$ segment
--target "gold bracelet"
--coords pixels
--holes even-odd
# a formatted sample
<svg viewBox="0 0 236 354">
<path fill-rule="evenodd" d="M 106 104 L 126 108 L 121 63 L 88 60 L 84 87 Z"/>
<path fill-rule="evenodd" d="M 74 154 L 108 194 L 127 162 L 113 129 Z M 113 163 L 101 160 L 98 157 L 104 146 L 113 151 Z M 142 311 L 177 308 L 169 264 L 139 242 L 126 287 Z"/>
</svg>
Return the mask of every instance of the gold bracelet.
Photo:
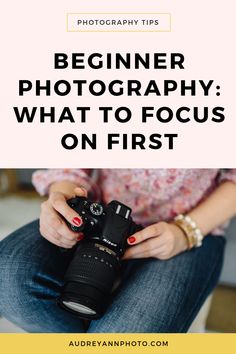
<svg viewBox="0 0 236 354">
<path fill-rule="evenodd" d="M 174 224 L 180 228 L 183 232 L 187 239 L 188 243 L 188 249 L 190 249 L 194 247 L 199 247 L 202 245 L 203 235 L 201 231 L 197 226 L 195 222 L 192 220 L 190 216 L 181 214 L 174 218 Z"/>
<path fill-rule="evenodd" d="M 174 223 L 183 233 L 187 241 L 188 246 L 188 250 L 189 250 L 194 247 L 194 242 L 188 231 L 186 229 L 182 223 L 182 222 L 175 220 Z"/>
</svg>

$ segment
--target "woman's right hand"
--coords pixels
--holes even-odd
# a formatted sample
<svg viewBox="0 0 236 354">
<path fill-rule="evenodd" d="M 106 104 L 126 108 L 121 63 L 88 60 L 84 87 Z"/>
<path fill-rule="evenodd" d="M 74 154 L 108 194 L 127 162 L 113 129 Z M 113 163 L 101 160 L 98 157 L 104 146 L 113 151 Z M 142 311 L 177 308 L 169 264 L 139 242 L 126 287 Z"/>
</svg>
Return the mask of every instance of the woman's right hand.
<svg viewBox="0 0 236 354">
<path fill-rule="evenodd" d="M 42 203 L 41 207 L 40 222 L 40 232 L 43 237 L 52 243 L 60 247 L 67 248 L 72 248 L 79 240 L 83 238 L 83 234 L 74 232 L 70 230 L 63 217 L 71 224 L 78 226 L 82 223 L 81 217 L 71 208 L 67 205 L 67 200 L 76 196 L 80 196 L 87 197 L 87 191 L 82 187 L 77 187 L 74 183 L 67 181 L 63 181 L 61 182 L 57 182 L 51 185 L 48 199 Z"/>
</svg>

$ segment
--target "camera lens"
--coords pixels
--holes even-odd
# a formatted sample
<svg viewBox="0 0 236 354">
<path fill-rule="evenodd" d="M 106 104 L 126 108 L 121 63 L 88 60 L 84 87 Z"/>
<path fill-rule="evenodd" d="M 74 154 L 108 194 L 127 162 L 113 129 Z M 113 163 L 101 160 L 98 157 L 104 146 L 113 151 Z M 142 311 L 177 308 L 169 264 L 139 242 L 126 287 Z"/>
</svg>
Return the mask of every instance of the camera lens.
<svg viewBox="0 0 236 354">
<path fill-rule="evenodd" d="M 96 315 L 96 312 L 93 310 L 81 304 L 75 303 L 77 302 L 67 301 L 63 301 L 63 304 L 70 309 L 76 312 L 78 312 L 87 315 Z"/>
<path fill-rule="evenodd" d="M 58 301 L 61 306 L 83 318 L 92 319 L 100 318 L 104 313 L 109 302 L 110 295 L 114 284 L 114 280 L 116 279 L 120 269 L 120 262 L 113 252 L 98 243 L 89 242 L 86 242 L 79 244 L 65 276 L 65 283 L 62 294 Z"/>
</svg>

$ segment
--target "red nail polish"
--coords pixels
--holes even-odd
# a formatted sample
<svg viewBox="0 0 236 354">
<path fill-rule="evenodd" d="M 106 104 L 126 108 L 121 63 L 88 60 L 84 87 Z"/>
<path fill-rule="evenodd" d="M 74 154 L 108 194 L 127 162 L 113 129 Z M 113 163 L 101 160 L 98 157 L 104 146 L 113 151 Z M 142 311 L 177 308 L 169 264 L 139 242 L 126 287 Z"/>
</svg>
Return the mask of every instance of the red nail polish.
<svg viewBox="0 0 236 354">
<path fill-rule="evenodd" d="M 132 236 L 128 238 L 129 243 L 134 243 L 136 240 L 137 239 L 133 236 Z"/>
<path fill-rule="evenodd" d="M 80 226 L 82 223 L 82 219 L 79 217 L 74 217 L 72 221 L 73 224 L 77 226 Z"/>
<path fill-rule="evenodd" d="M 84 235 L 82 233 L 81 235 L 77 237 L 77 241 L 81 241 L 84 237 Z"/>
</svg>

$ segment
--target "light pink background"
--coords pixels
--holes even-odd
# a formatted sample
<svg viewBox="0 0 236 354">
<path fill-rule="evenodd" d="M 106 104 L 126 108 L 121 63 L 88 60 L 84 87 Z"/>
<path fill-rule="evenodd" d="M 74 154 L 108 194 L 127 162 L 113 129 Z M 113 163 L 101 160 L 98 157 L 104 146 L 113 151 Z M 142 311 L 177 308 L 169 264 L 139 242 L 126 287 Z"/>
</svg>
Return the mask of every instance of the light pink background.
<svg viewBox="0 0 236 354">
<path fill-rule="evenodd" d="M 34 2 L 27 0 L 9 1 L 1 5 L 1 34 L 3 38 L 1 42 L 1 88 L 0 167 L 6 168 L 29 167 L 168 167 L 235 167 L 235 126 L 235 56 L 234 1 L 191 1 L 187 0 L 159 1 L 123 1 L 116 2 L 106 1 L 46 1 Z M 18 98 L 17 88 L 19 79 L 40 80 L 48 79 L 55 80 L 63 79 L 70 80 L 82 78 L 89 80 L 102 79 L 107 82 L 116 79 L 138 79 L 146 82 L 151 79 L 161 80 L 168 79 L 202 79 L 206 80 L 213 79 L 221 85 L 221 94 L 219 98 L 214 95 L 207 98 L 202 95 L 182 98 L 175 95 L 166 98 L 142 97 L 113 97 L 106 95 L 97 98 L 88 95 L 80 99 L 74 95 L 63 97 L 35 97 L 33 93 Z M 122 70 L 118 71 L 92 70 L 85 71 L 69 70 L 53 70 L 53 52 L 98 52 L 102 53 L 111 52 L 182 52 L 185 56 L 185 71 Z M 66 16 L 67 12 L 170 12 L 172 16 L 172 33 L 66 33 Z M 224 105 L 227 118 L 224 123 L 186 124 L 173 123 L 161 125 L 154 118 L 146 125 L 140 123 L 138 111 L 139 106 L 161 106 L 167 105 L 172 107 L 202 105 L 211 107 Z M 53 106 L 59 107 L 93 106 L 88 124 L 17 124 L 12 107 L 24 105 L 33 106 Z M 106 136 L 107 132 L 134 133 L 178 133 L 179 137 L 176 141 L 174 151 L 163 148 L 159 150 L 127 151 L 117 147 L 111 151 L 106 151 Z M 64 150 L 60 144 L 61 137 L 66 133 L 83 133 L 98 133 L 98 147 L 96 151 L 91 150 L 83 151 L 77 149 L 70 151 Z M 108 125 L 102 125 L 96 111 L 98 106 L 133 106 L 134 117 L 130 123 L 120 124 L 114 121 Z"/>
</svg>

